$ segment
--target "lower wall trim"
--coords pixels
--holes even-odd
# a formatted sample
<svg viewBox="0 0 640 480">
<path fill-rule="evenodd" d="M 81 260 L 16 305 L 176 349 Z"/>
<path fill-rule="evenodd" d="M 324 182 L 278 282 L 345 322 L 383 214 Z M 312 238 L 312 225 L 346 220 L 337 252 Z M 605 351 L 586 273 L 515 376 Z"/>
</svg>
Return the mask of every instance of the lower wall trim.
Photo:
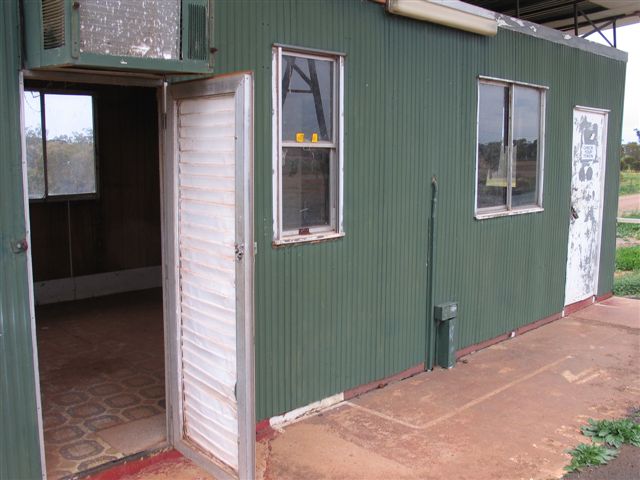
<svg viewBox="0 0 640 480">
<path fill-rule="evenodd" d="M 256 423 L 256 440 L 259 441 L 274 436 L 279 429 L 296 420 L 315 413 L 373 390 L 384 387 L 391 383 L 413 376 L 424 371 L 424 364 L 420 364 L 388 377 L 355 387 L 335 395 L 299 408 L 287 413 L 262 420 Z M 508 333 L 503 334 L 482 342 L 468 346 L 456 352 L 456 360 L 465 356 L 514 337 L 525 333 L 562 318 L 567 315 L 566 311 L 571 305 L 562 311 L 520 327 Z M 597 297 L 592 297 L 576 304 L 585 304 L 571 313 L 597 302 L 603 301 L 613 296 L 611 292 Z"/>
<path fill-rule="evenodd" d="M 591 305 L 596 301 L 596 296 L 591 296 L 585 299 L 565 306 L 562 312 L 563 316 L 567 316 Z"/>
<path fill-rule="evenodd" d="M 596 297 L 595 302 L 598 303 L 613 297 L 613 292 L 609 292 L 602 295 Z"/>
<path fill-rule="evenodd" d="M 373 390 L 384 387 L 390 383 L 396 382 L 415 375 L 424 371 L 424 364 L 421 363 L 403 371 L 388 377 L 347 390 L 344 393 L 344 399 L 348 400 Z"/>
<path fill-rule="evenodd" d="M 161 265 L 103 273 L 38 282 L 34 282 L 34 297 L 36 305 L 41 305 L 82 299 L 132 291 L 161 287 L 162 283 L 162 272 Z"/>
<path fill-rule="evenodd" d="M 468 346 L 457 351 L 456 354 L 456 359 L 459 359 L 465 356 L 488 347 L 522 334 L 540 327 L 554 321 L 562 318 L 562 312 L 557 313 L 552 315 L 522 326 L 510 332 L 503 334 L 482 342 Z"/>
<path fill-rule="evenodd" d="M 256 423 L 256 441 L 260 441 L 272 437 L 283 427 L 307 416 L 312 415 L 337 405 L 342 402 L 353 398 L 370 391 L 387 386 L 388 384 L 396 382 L 425 371 L 422 363 L 393 375 L 350 389 L 283 414 L 262 420 Z"/>
<path fill-rule="evenodd" d="M 92 480 L 116 480 L 133 475 L 150 466 L 165 461 L 176 460 L 183 457 L 176 449 L 170 449 L 149 454 L 144 453 L 138 456 L 129 457 L 116 461 L 118 464 L 107 464 L 96 468 L 100 471 L 90 470 L 85 478 Z"/>
</svg>

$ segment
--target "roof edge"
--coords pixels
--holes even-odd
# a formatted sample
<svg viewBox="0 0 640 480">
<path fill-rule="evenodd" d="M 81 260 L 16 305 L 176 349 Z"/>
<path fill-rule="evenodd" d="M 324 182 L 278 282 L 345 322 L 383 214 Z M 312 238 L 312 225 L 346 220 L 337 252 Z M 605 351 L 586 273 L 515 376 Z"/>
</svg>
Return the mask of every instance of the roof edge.
<svg viewBox="0 0 640 480">
<path fill-rule="evenodd" d="M 512 17 L 498 13 L 495 16 L 499 28 L 505 29 L 547 40 L 552 42 L 591 53 L 610 58 L 615 60 L 627 62 L 628 58 L 627 52 L 611 47 L 599 44 L 580 37 L 577 37 L 566 32 L 562 32 L 545 26 Z"/>
</svg>

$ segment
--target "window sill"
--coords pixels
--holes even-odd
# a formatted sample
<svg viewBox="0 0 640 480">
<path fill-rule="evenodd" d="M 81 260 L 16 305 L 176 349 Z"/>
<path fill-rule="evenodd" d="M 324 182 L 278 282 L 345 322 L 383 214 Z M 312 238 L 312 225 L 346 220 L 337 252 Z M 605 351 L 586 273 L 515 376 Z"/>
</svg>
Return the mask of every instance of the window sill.
<svg viewBox="0 0 640 480">
<path fill-rule="evenodd" d="M 292 245 L 316 243 L 338 239 L 344 237 L 346 233 L 333 231 L 331 232 L 325 232 L 306 235 L 300 235 L 290 236 L 278 239 L 272 241 L 272 245 L 274 248 Z"/>
<path fill-rule="evenodd" d="M 476 220 L 481 220 L 500 217 L 512 216 L 533 213 L 543 212 L 545 208 L 536 206 L 537 207 L 529 207 L 512 210 L 507 210 L 480 212 L 476 212 L 475 217 Z"/>
</svg>

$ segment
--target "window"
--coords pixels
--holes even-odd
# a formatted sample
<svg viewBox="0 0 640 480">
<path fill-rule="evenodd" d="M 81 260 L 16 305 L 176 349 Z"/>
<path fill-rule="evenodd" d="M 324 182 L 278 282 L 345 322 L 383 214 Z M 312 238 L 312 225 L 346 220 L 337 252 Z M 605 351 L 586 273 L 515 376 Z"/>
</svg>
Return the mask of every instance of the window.
<svg viewBox="0 0 640 480">
<path fill-rule="evenodd" d="M 477 145 L 476 218 L 491 216 L 538 211 L 542 209 L 542 180 L 544 117 L 546 88 L 484 78 L 479 83 Z"/>
<path fill-rule="evenodd" d="M 342 235 L 342 141 L 343 135 L 342 114 L 343 56 L 289 50 L 281 47 L 275 47 L 273 53 L 274 108 L 273 117 L 274 170 L 273 174 L 274 210 L 274 243 L 287 243 L 314 240 Z"/>
<path fill-rule="evenodd" d="M 24 108 L 28 187 L 30 199 L 65 198 L 72 196 L 90 196 L 96 194 L 96 164 L 94 128 L 93 99 L 91 95 L 49 93 L 27 90 L 24 94 Z"/>
</svg>

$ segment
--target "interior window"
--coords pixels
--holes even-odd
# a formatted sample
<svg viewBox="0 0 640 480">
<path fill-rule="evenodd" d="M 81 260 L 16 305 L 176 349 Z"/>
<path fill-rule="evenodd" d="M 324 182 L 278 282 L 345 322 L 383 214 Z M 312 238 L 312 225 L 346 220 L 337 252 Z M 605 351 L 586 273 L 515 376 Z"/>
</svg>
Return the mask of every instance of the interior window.
<svg viewBox="0 0 640 480">
<path fill-rule="evenodd" d="M 24 91 L 25 132 L 29 199 L 43 199 L 55 197 L 90 196 L 97 194 L 94 116 L 92 95 L 62 94 L 34 91 Z"/>
</svg>

